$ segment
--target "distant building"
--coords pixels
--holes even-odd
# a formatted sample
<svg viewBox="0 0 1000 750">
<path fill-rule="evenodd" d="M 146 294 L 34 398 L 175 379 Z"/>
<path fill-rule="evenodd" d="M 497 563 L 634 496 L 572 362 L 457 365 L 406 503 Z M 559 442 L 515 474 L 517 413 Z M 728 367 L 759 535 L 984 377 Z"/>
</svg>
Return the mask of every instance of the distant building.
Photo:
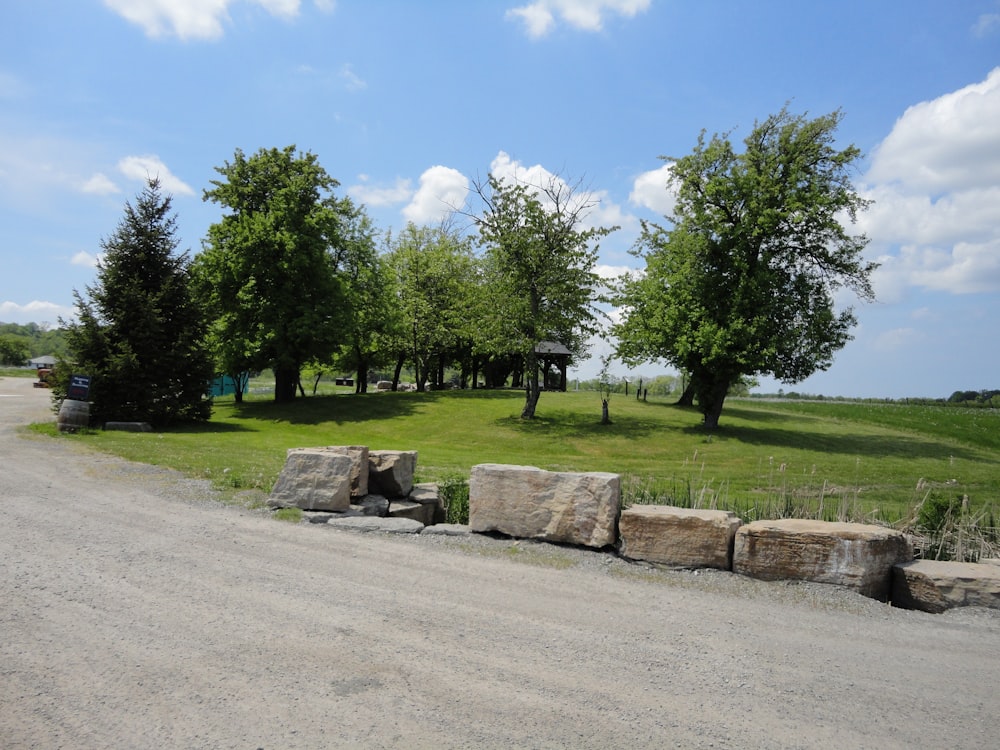
<svg viewBox="0 0 1000 750">
<path fill-rule="evenodd" d="M 42 355 L 28 360 L 29 367 L 36 369 L 40 369 L 44 368 L 51 369 L 55 367 L 56 361 L 56 355 Z"/>
</svg>

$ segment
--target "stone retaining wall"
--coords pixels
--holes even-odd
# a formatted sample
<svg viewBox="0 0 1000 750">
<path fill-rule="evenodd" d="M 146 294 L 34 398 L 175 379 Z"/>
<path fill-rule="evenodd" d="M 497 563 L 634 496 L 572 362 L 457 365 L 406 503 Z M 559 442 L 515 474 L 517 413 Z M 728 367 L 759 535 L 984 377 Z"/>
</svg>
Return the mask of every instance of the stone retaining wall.
<svg viewBox="0 0 1000 750">
<path fill-rule="evenodd" d="M 640 505 L 620 511 L 620 477 L 613 473 L 551 472 L 528 466 L 483 464 L 473 467 L 469 482 L 469 530 L 598 548 L 616 546 L 622 557 L 680 568 L 718 568 L 764 580 L 803 580 L 847 587 L 863 595 L 903 606 L 937 613 L 954 606 L 1000 607 L 1000 566 L 992 564 L 945 563 L 913 559 L 911 545 L 903 533 L 880 526 L 795 519 L 759 521 L 744 525 L 732 512 Z M 445 513 L 436 484 L 413 485 L 417 456 L 416 451 L 373 451 L 360 446 L 291 449 L 269 501 L 272 507 L 297 507 L 309 512 L 309 521 L 337 524 L 360 530 L 412 533 L 441 524 L 443 533 L 458 533 L 462 530 L 443 524 Z"/>
</svg>

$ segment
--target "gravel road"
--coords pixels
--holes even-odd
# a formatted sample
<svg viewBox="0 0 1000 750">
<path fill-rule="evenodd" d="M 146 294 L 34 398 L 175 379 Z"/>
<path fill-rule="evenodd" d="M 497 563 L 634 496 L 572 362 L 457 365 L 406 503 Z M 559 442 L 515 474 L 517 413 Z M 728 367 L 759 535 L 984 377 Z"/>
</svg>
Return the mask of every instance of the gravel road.
<svg viewBox="0 0 1000 750">
<path fill-rule="evenodd" d="M 754 581 L 725 573 L 664 571 L 628 563 L 605 553 L 480 536 L 464 539 L 375 535 L 278 522 L 259 512 L 220 504 L 205 483 L 92 452 L 76 441 L 28 436 L 17 426 L 50 417 L 47 394 L 21 379 L 0 378 L 0 745 L 4 748 L 608 748 L 986 748 L 1000 745 L 1000 612 L 972 608 L 938 616 L 896 609 L 829 586 Z"/>
</svg>

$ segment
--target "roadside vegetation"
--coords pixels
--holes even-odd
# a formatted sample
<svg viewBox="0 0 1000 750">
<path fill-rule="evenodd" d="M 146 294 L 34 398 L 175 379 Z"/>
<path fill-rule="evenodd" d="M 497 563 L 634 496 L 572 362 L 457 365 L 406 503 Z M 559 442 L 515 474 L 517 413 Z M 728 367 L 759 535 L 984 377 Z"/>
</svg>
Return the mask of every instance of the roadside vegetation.
<svg viewBox="0 0 1000 750">
<path fill-rule="evenodd" d="M 241 405 L 230 397 L 216 398 L 212 420 L 148 434 L 98 431 L 58 436 L 136 461 L 172 467 L 190 476 L 210 479 L 216 487 L 244 501 L 262 501 L 279 475 L 288 448 L 340 444 L 418 450 L 418 481 L 441 481 L 457 506 L 449 520 L 461 520 L 462 484 L 475 464 L 489 462 L 530 465 L 549 470 L 614 472 L 623 475 L 623 503 L 656 503 L 733 510 L 746 521 L 789 516 L 885 524 L 918 532 L 918 548 L 929 556 L 976 558 L 996 552 L 1000 491 L 1000 411 L 897 404 L 732 400 L 724 427 L 706 433 L 696 409 L 676 406 L 671 399 L 620 397 L 614 401 L 614 421 L 601 425 L 601 394 L 587 391 L 548 394 L 546 413 L 528 421 L 519 418 L 523 394 L 515 390 L 466 390 L 356 394 L 350 389 L 323 382 L 316 396 L 276 405 L 265 382 L 253 381 Z M 54 425 L 35 425 L 35 430 L 56 435 Z"/>
</svg>

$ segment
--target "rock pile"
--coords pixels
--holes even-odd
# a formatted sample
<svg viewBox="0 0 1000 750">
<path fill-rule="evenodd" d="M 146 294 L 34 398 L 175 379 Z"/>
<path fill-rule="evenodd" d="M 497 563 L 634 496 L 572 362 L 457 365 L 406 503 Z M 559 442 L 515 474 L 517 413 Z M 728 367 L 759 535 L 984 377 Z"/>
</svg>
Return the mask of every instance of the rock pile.
<svg viewBox="0 0 1000 750">
<path fill-rule="evenodd" d="M 414 484 L 417 451 L 371 450 L 365 446 L 329 446 L 325 447 L 289 449 L 285 464 L 267 502 L 271 508 L 298 508 L 305 511 L 309 522 L 339 524 L 353 528 L 411 533 L 419 532 L 423 527 L 445 521 L 445 511 L 436 484 Z"/>
</svg>

